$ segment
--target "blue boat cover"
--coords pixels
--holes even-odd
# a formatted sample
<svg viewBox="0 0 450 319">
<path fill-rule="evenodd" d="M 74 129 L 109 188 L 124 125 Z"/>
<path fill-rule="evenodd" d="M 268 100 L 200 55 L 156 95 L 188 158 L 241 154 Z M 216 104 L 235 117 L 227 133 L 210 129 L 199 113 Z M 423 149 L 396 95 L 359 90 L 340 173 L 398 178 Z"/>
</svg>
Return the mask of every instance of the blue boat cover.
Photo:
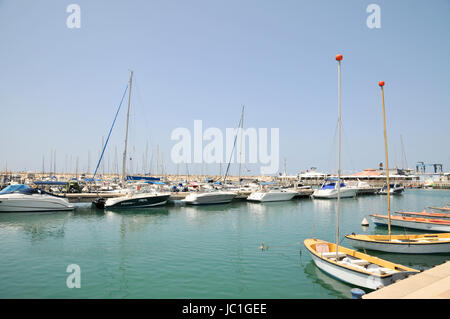
<svg viewBox="0 0 450 319">
<path fill-rule="evenodd" d="M 152 177 L 138 176 L 127 176 L 126 178 L 127 182 L 129 180 L 135 181 L 139 180 L 154 181 L 158 181 L 161 179 L 159 178 Z"/>
<path fill-rule="evenodd" d="M 55 185 L 64 186 L 68 183 L 67 182 L 55 181 L 35 181 L 34 184 L 37 185 Z"/>
<path fill-rule="evenodd" d="M 94 178 L 85 178 L 85 182 L 93 182 L 94 180 Z M 102 179 L 95 179 L 95 181 L 102 181 Z"/>
<path fill-rule="evenodd" d="M 152 181 L 147 181 L 144 183 L 151 184 L 165 185 L 165 183 L 164 182 Z"/>
<path fill-rule="evenodd" d="M 23 193 L 28 194 L 35 192 L 36 191 L 32 188 L 31 188 L 24 184 L 18 184 L 14 185 L 10 185 L 1 191 L 0 190 L 0 194 L 9 194 L 15 192 Z"/>
<path fill-rule="evenodd" d="M 336 183 L 330 183 L 325 185 L 321 188 L 324 189 L 335 189 Z M 346 186 L 344 185 L 346 184 L 342 183 L 340 184 L 341 188 Z"/>
</svg>

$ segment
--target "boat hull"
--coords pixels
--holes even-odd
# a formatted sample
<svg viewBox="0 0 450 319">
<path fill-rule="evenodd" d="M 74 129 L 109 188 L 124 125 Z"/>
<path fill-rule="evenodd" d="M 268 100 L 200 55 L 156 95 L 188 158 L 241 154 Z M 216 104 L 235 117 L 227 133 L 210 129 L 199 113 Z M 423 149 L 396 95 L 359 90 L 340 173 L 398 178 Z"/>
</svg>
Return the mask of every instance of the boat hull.
<svg viewBox="0 0 450 319">
<path fill-rule="evenodd" d="M 390 195 L 400 195 L 404 192 L 404 188 L 397 188 L 393 189 L 390 189 Z M 379 191 L 378 194 L 383 195 L 387 195 L 387 190 L 385 189 L 383 189 Z"/>
<path fill-rule="evenodd" d="M 34 195 L 14 194 L 9 194 L 7 195 L 0 195 L 0 212 L 4 213 L 9 212 L 36 212 L 59 211 L 70 211 L 74 209 L 74 206 L 68 202 L 67 198 L 62 198 L 49 195 L 33 194 Z"/>
<path fill-rule="evenodd" d="M 370 289 L 375 290 L 390 285 L 398 280 L 408 277 L 401 274 L 392 275 L 386 278 L 382 278 L 370 275 L 364 274 L 337 266 L 313 254 L 311 254 L 312 259 L 316 266 L 333 277 L 344 282 L 361 287 Z"/>
<path fill-rule="evenodd" d="M 285 201 L 292 200 L 290 199 L 294 198 L 297 194 L 298 193 L 289 191 L 283 192 L 279 191 L 281 192 L 254 192 L 247 197 L 248 202 L 249 201 L 260 202 L 268 202 Z"/>
<path fill-rule="evenodd" d="M 380 251 L 392 253 L 411 254 L 425 254 L 446 253 L 450 253 L 450 241 L 429 243 L 424 242 L 422 243 L 418 242 L 414 243 L 410 242 L 399 242 L 376 240 L 377 241 L 353 238 L 347 234 L 346 238 L 352 246 L 359 249 L 363 249 Z M 395 239 L 395 236 L 391 237 Z"/>
<path fill-rule="evenodd" d="M 184 199 L 182 201 L 190 205 L 201 205 L 224 204 L 229 203 L 238 195 L 233 192 L 212 192 L 210 193 L 206 193 L 190 194 Z"/>
<path fill-rule="evenodd" d="M 419 221 L 414 218 L 408 218 L 400 216 L 397 218 L 391 215 L 391 226 L 416 229 L 428 231 L 445 232 L 450 232 L 450 223 L 445 224 L 433 222 L 424 222 L 428 219 L 421 219 L 425 221 Z M 383 226 L 388 226 L 388 217 L 383 215 L 370 215 L 371 219 L 376 225 Z"/>
<path fill-rule="evenodd" d="M 109 198 L 104 204 L 104 208 L 145 208 L 157 206 L 165 205 L 170 197 L 170 194 L 140 194 L 133 196 L 126 196 L 113 198 Z"/>
<path fill-rule="evenodd" d="M 447 206 L 443 207 L 428 207 L 433 210 L 438 211 L 450 212 L 450 207 L 446 207 Z"/>
<path fill-rule="evenodd" d="M 450 220 L 450 214 L 440 213 L 417 212 L 406 212 L 396 211 L 395 214 L 407 217 L 411 217 L 428 218 L 435 219 Z"/>
<path fill-rule="evenodd" d="M 311 195 L 313 198 L 324 199 L 337 199 L 338 195 L 338 190 L 336 189 L 318 189 L 314 191 L 315 192 Z M 357 193 L 357 189 L 355 188 L 341 188 L 340 191 L 340 197 L 343 198 L 348 198 L 355 197 Z"/>
<path fill-rule="evenodd" d="M 357 195 L 372 195 L 377 193 L 378 189 L 376 188 L 357 188 Z"/>
<path fill-rule="evenodd" d="M 409 269 L 412 271 L 404 271 L 381 275 L 373 274 L 363 271 L 358 270 L 353 267 L 345 266 L 339 264 L 328 260 L 312 250 L 310 246 L 306 242 L 310 240 L 306 239 L 305 242 L 305 246 L 310 254 L 316 266 L 331 276 L 337 279 L 350 284 L 361 287 L 374 290 L 387 286 L 399 280 L 406 278 L 418 272 L 413 269 Z M 365 255 L 340 246 L 339 251 L 343 250 L 347 254 L 357 255 L 359 257 Z"/>
</svg>

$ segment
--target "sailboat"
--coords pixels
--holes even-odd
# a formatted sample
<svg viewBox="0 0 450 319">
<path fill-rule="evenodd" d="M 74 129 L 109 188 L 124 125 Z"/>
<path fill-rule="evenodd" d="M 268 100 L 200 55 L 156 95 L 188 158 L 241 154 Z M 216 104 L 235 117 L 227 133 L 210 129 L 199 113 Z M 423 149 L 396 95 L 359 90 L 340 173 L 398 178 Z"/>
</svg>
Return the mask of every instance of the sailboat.
<svg viewBox="0 0 450 319">
<path fill-rule="evenodd" d="M 171 194 L 167 192 L 157 192 L 152 189 L 143 191 L 139 189 L 138 191 L 128 191 L 122 196 L 108 199 L 100 198 L 96 199 L 93 203 L 97 208 L 144 208 L 156 206 L 160 206 L 166 204 Z M 124 183 L 127 181 L 126 166 L 128 135 L 129 118 L 131 99 L 131 94 L 133 75 L 133 71 L 130 71 L 130 75 L 129 84 L 127 85 L 128 93 L 128 103 L 125 140 L 122 171 L 122 179 Z M 100 163 L 116 119 L 126 92 L 126 89 L 125 91 L 120 104 L 111 128 L 96 169 L 94 173 L 94 178 Z"/>
<path fill-rule="evenodd" d="M 350 242 L 352 246 L 356 248 L 376 250 L 395 253 L 418 254 L 424 254 L 450 252 L 450 233 L 444 234 L 437 236 L 433 234 L 411 235 L 391 235 L 391 225 L 408 228 L 436 231 L 450 232 L 450 220 L 436 220 L 424 218 L 400 216 L 391 216 L 390 211 L 390 196 L 387 196 L 388 211 L 388 215 L 373 214 L 369 216 L 376 225 L 388 225 L 388 235 L 358 235 L 353 233 L 345 236 Z M 386 168 L 387 192 L 389 195 L 390 193 L 387 138 L 386 127 L 386 121 L 383 89 L 385 82 L 380 80 L 379 85 L 381 89 L 383 110 Z"/>
<path fill-rule="evenodd" d="M 348 283 L 361 287 L 375 290 L 393 283 L 398 280 L 405 278 L 418 272 L 417 270 L 387 261 L 340 246 L 339 245 L 340 199 L 341 157 L 341 61 L 344 57 L 340 54 L 335 57 L 338 62 L 338 127 L 339 133 L 338 150 L 337 203 L 337 228 L 336 243 L 332 243 L 317 239 L 305 239 L 304 244 L 310 254 L 316 266 L 330 275 Z"/>
<path fill-rule="evenodd" d="M 190 205 L 198 205 L 221 204 L 225 204 L 229 203 L 238 196 L 239 187 L 236 191 L 232 190 L 220 190 L 215 188 L 207 190 L 203 188 L 198 192 L 191 193 L 180 201 Z M 242 105 L 242 110 L 239 125 L 241 135 L 243 128 L 244 110 L 244 105 Z M 224 188 L 226 185 L 226 179 L 229 169 L 231 161 L 231 154 L 224 177 L 223 184 Z M 233 149 L 231 153 L 233 154 L 236 144 L 237 134 L 234 141 Z M 241 167 L 239 163 L 239 186 L 240 184 L 240 171 Z M 240 154 L 241 156 L 242 149 Z M 241 162 L 241 160 L 238 161 Z"/>
</svg>

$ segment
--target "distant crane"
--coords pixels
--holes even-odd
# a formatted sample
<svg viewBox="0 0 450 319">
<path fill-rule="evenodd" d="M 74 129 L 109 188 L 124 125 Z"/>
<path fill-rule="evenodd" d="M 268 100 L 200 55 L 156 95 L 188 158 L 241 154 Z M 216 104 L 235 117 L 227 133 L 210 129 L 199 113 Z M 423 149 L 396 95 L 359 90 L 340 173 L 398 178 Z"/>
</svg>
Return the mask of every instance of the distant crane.
<svg viewBox="0 0 450 319">
<path fill-rule="evenodd" d="M 416 172 L 419 173 L 426 173 L 426 167 L 428 166 L 432 166 L 434 171 L 434 173 L 442 173 L 443 171 L 443 165 L 438 163 L 432 164 L 427 164 L 423 162 L 417 162 L 416 165 Z"/>
</svg>

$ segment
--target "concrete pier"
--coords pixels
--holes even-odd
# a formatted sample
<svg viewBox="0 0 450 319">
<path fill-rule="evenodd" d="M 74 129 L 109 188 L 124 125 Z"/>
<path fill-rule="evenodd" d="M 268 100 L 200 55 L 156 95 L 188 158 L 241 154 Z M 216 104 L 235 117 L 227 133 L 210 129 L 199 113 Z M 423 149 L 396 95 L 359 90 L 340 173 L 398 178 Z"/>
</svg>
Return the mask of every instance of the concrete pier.
<svg viewBox="0 0 450 319">
<path fill-rule="evenodd" d="M 430 269 L 405 279 L 363 296 L 362 299 L 450 299 L 450 260 L 442 264 L 434 267 Z"/>
</svg>

